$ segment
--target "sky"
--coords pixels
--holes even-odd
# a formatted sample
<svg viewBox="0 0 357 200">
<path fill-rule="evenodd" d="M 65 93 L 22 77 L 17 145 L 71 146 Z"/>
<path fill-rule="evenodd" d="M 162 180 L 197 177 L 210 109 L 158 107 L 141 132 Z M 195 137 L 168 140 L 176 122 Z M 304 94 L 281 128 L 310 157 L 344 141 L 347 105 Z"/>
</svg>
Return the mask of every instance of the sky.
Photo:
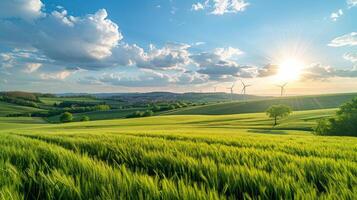
<svg viewBox="0 0 357 200">
<path fill-rule="evenodd" d="M 286 95 L 352 92 L 357 92 L 357 0 L 302 0 L 298 1 L 262 0 L 118 0 L 0 0 L 0 90 L 16 90 L 57 93 L 70 92 L 144 92 L 159 91 L 182 92 L 230 92 L 229 88 L 234 85 L 234 93 L 242 93 L 242 82 L 251 85 L 247 90 L 248 94 L 263 95 L 280 95 L 280 90 L 278 86 L 287 83 Z"/>
</svg>

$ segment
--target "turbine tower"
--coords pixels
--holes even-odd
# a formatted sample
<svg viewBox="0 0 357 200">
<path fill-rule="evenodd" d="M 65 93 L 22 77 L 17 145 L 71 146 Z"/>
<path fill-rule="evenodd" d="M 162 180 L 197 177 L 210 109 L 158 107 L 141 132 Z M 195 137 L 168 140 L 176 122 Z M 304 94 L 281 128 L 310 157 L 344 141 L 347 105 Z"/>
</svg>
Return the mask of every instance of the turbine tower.
<svg viewBox="0 0 357 200">
<path fill-rule="evenodd" d="M 231 97 L 231 101 L 233 101 L 233 96 L 234 90 L 233 90 L 235 86 L 235 82 L 234 82 L 231 87 L 226 88 L 230 90 Z"/>
<path fill-rule="evenodd" d="M 246 100 L 246 89 L 251 86 L 253 85 L 249 85 L 245 84 L 241 79 L 241 82 L 243 87 L 241 93 L 242 94 L 244 95 L 244 100 Z"/>
<path fill-rule="evenodd" d="M 281 92 L 279 93 L 281 93 L 281 97 L 282 97 L 285 91 L 285 87 L 288 83 L 287 82 L 281 85 L 276 85 L 281 88 Z"/>
</svg>

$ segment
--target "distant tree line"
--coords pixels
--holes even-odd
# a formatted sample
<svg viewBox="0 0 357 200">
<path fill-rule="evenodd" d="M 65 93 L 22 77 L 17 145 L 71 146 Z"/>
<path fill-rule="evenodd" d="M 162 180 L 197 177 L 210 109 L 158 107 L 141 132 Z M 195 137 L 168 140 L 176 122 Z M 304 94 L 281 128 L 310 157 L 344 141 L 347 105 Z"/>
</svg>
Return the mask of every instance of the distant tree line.
<svg viewBox="0 0 357 200">
<path fill-rule="evenodd" d="M 1 101 L 5 102 L 19 105 L 24 106 L 32 107 L 37 108 L 39 108 L 38 104 L 36 102 L 29 100 L 28 100 L 21 98 L 16 98 L 9 96 L 0 96 L 0 101 Z"/>
<path fill-rule="evenodd" d="M 126 118 L 133 118 L 142 117 L 146 117 L 153 116 L 154 114 L 154 112 L 150 110 L 145 110 L 147 111 L 136 111 L 126 116 Z"/>
<path fill-rule="evenodd" d="M 49 117 L 59 115 L 65 112 L 74 113 L 81 113 L 97 111 L 106 111 L 111 109 L 109 105 L 96 105 L 94 106 L 81 107 L 65 108 L 57 109 L 53 109 L 46 111 L 41 111 L 29 113 L 22 113 L 8 114 L 7 117 L 18 117 L 23 116 L 42 117 Z"/>
<path fill-rule="evenodd" d="M 36 102 L 40 103 L 41 102 L 39 98 L 39 94 L 36 95 L 35 93 L 21 92 L 15 91 L 13 92 L 1 92 L 0 95 L 1 96 L 13 99 L 20 99 L 29 101 Z"/>
<path fill-rule="evenodd" d="M 174 102 L 172 103 L 165 103 L 157 104 L 151 103 L 153 104 L 147 104 L 147 106 L 145 107 L 149 108 L 145 111 L 136 111 L 126 116 L 126 118 L 132 118 L 141 117 L 145 117 L 154 115 L 154 113 L 159 112 L 167 111 L 190 106 L 195 105 L 197 105 L 192 103 L 178 102 Z"/>
<path fill-rule="evenodd" d="M 64 108 L 69 107 L 90 107 L 98 105 L 106 105 L 106 103 L 104 102 L 94 102 L 78 101 L 63 101 L 59 103 L 54 103 L 54 107 Z"/>
</svg>

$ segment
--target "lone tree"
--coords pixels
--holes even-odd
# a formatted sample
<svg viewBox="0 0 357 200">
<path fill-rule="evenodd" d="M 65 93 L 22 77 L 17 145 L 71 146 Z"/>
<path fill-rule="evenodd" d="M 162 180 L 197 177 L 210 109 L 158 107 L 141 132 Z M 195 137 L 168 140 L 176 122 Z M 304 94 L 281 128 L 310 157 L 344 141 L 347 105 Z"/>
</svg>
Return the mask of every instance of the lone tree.
<svg viewBox="0 0 357 200">
<path fill-rule="evenodd" d="M 334 117 L 329 119 L 323 119 L 319 121 L 317 126 L 315 130 L 318 135 L 327 135 L 348 136 L 357 136 L 357 97 L 350 101 L 342 105 L 341 105 L 339 109 Z"/>
<path fill-rule="evenodd" d="M 290 107 L 285 105 L 271 105 L 266 111 L 266 113 L 269 117 L 274 119 L 274 127 L 275 125 L 276 127 L 278 118 L 281 118 L 286 117 L 292 112 Z"/>
<path fill-rule="evenodd" d="M 71 122 L 73 119 L 73 115 L 72 114 L 68 112 L 64 112 L 60 117 L 60 121 L 63 123 L 67 122 Z"/>
</svg>

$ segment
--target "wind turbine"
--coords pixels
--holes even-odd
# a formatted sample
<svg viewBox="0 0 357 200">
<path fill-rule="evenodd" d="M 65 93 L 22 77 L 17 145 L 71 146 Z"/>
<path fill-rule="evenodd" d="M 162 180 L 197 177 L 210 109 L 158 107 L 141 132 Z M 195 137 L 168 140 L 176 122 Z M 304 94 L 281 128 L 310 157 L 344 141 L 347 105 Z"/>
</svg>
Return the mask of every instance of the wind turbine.
<svg viewBox="0 0 357 200">
<path fill-rule="evenodd" d="M 235 86 L 235 82 L 234 82 L 231 87 L 226 88 L 230 90 L 231 98 L 231 102 L 233 100 L 233 96 L 234 90 L 233 90 Z"/>
<path fill-rule="evenodd" d="M 288 83 L 287 82 L 281 85 L 276 85 L 281 88 L 281 98 L 283 96 L 285 89 L 285 87 Z"/>
<path fill-rule="evenodd" d="M 214 87 L 214 93 L 216 93 L 216 87 Z"/>
<path fill-rule="evenodd" d="M 242 94 L 244 95 L 244 101 L 246 98 L 246 89 L 251 86 L 253 85 L 249 85 L 245 84 L 241 79 L 241 82 L 243 86 L 241 93 Z"/>
</svg>

